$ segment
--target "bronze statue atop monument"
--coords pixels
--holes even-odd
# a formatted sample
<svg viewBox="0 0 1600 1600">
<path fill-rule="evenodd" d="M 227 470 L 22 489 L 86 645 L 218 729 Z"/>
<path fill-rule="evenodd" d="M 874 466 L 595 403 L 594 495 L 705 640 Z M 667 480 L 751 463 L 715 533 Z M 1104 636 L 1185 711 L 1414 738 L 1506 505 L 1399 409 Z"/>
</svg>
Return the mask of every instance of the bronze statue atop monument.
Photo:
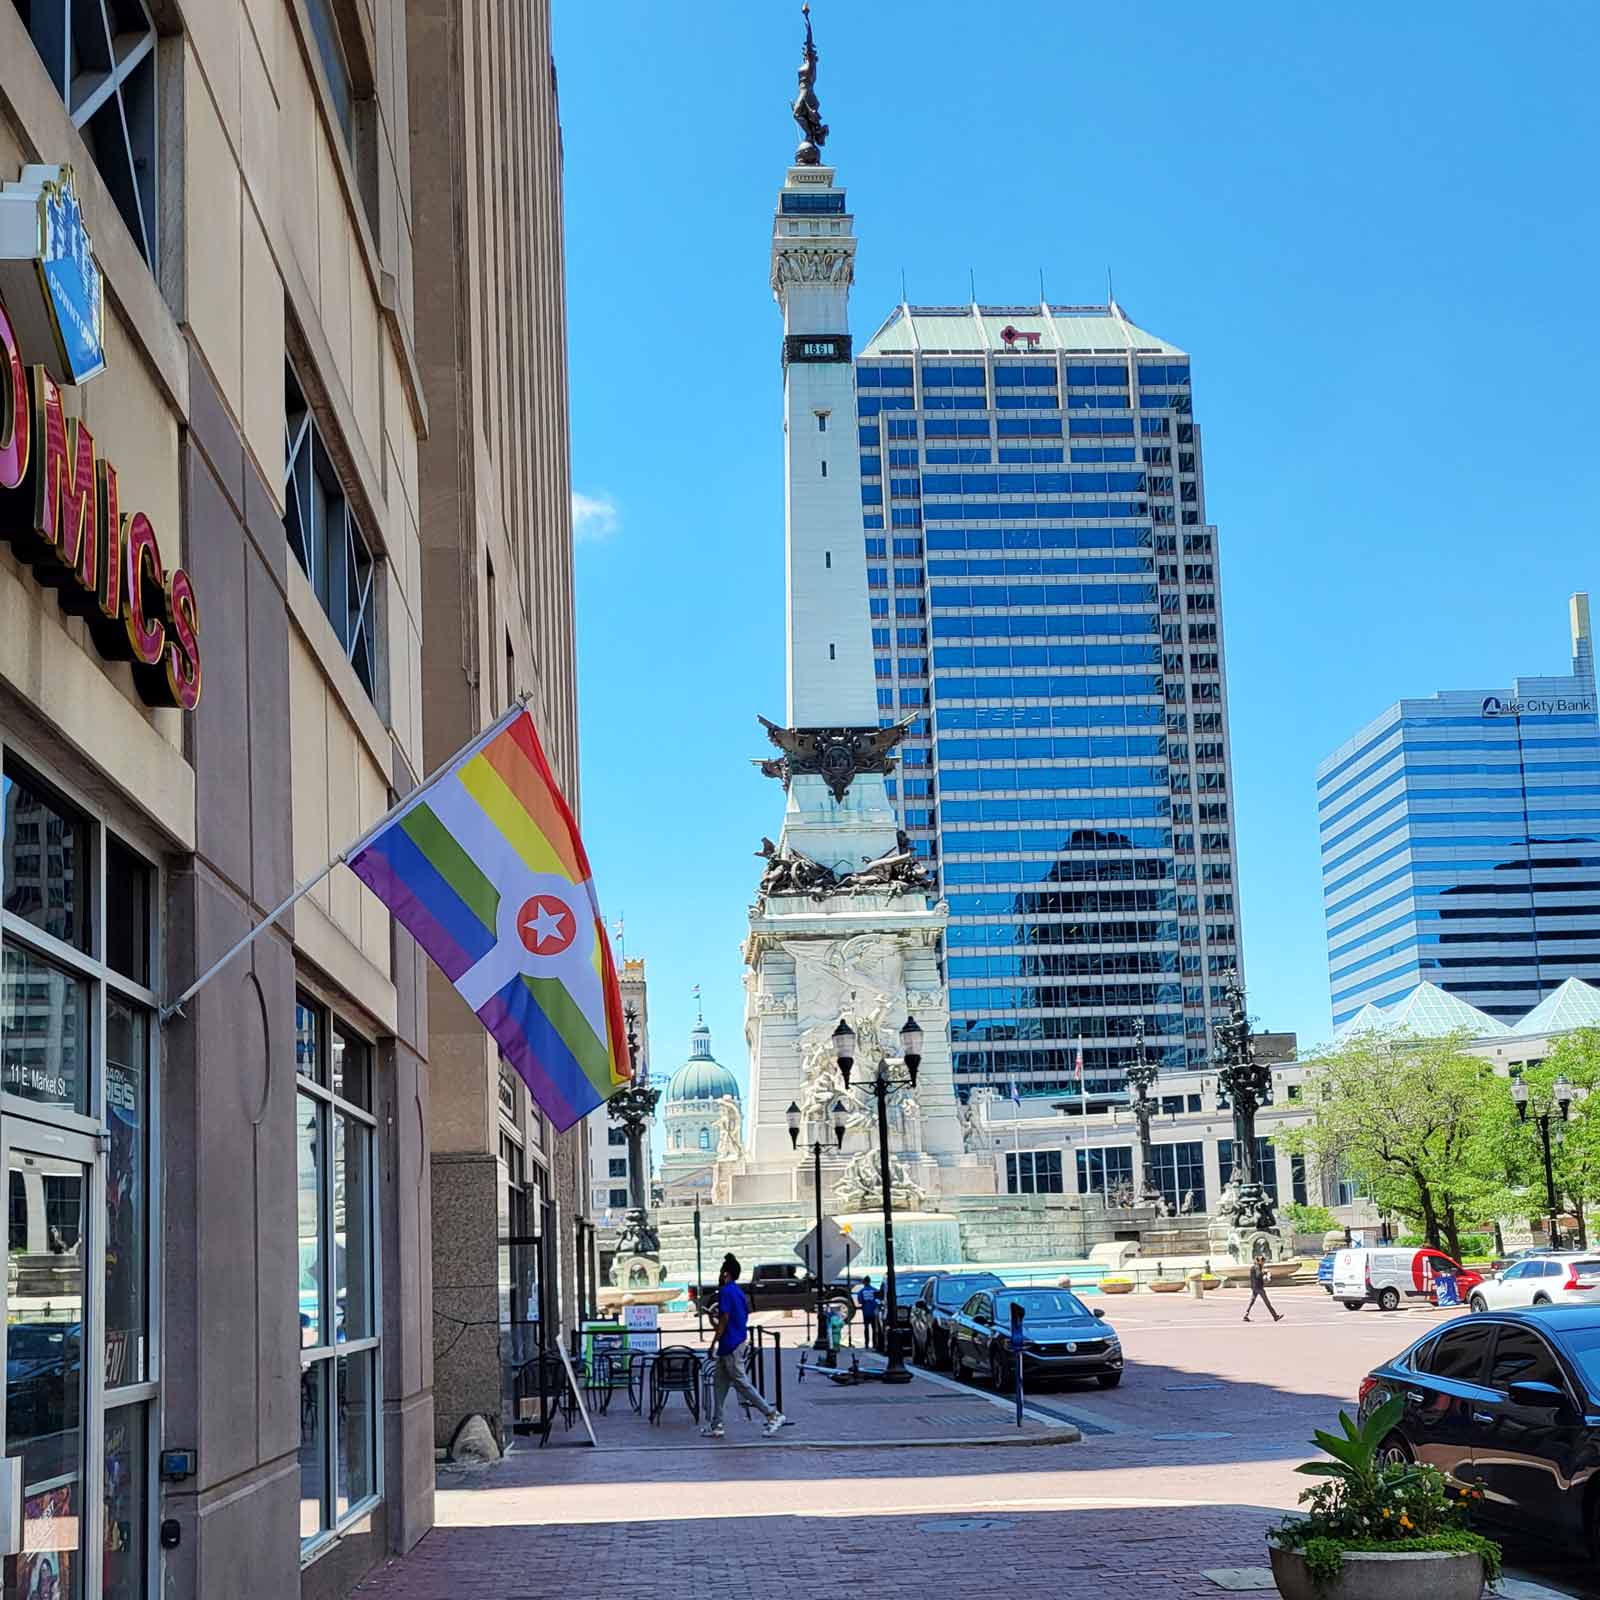
<svg viewBox="0 0 1600 1600">
<path fill-rule="evenodd" d="M 818 56 L 815 47 L 807 2 L 802 7 L 806 31 L 802 62 L 798 71 L 798 92 L 792 107 L 792 114 L 802 134 L 802 140 L 796 150 L 795 163 L 802 166 L 816 166 L 821 164 L 821 148 L 826 142 L 830 129 L 821 121 L 819 104 L 815 91 Z"/>
</svg>

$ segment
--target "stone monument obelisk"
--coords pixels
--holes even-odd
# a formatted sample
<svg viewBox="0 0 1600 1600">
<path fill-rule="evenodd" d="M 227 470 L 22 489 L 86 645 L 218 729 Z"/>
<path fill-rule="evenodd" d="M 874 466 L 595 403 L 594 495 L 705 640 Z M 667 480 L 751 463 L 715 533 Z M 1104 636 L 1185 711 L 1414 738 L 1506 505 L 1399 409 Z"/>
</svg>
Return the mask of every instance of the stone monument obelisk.
<svg viewBox="0 0 1600 1600">
<path fill-rule="evenodd" d="M 947 1000 L 937 962 L 948 911 L 902 832 L 885 786 L 904 727 L 879 711 L 871 653 L 848 302 L 856 245 L 845 193 L 820 155 L 827 136 L 815 93 L 817 58 L 808 15 L 795 114 L 803 137 L 779 195 L 773 230 L 771 284 L 783 316 L 788 688 L 785 726 L 761 719 L 779 753 L 759 764 L 784 784 L 787 800 L 778 843 L 763 840 L 764 871 L 749 923 L 746 1028 L 751 1064 L 750 1131 L 735 1200 L 792 1200 L 810 1196 L 811 1161 L 797 1161 L 785 1119 L 791 1100 L 803 1110 L 802 1152 L 815 1140 L 833 1150 L 828 1109 L 843 1100 L 850 1128 L 843 1154 L 823 1178 L 847 1195 L 861 1188 L 864 1157 L 876 1144 L 875 1103 L 861 1076 L 871 1077 L 874 1052 L 897 1059 L 899 1028 L 912 1013 L 926 1036 L 918 1089 L 895 1093 L 890 1107 L 893 1181 L 935 1203 L 963 1149 L 952 1080 Z M 846 1089 L 832 1057 L 831 1034 L 845 1015 L 862 1041 L 854 1089 Z"/>
</svg>

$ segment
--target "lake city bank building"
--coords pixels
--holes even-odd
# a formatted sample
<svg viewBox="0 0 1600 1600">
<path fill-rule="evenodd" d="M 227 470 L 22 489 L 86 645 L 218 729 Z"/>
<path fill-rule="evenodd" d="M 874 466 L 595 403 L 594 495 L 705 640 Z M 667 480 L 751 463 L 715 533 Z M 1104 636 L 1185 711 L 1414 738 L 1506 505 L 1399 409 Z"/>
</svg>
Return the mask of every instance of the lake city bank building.
<svg viewBox="0 0 1600 1600">
<path fill-rule="evenodd" d="M 431 1523 L 433 1462 L 429 1105 L 424 961 L 375 900 L 341 867 L 166 1022 L 158 1011 L 290 891 L 415 784 L 422 765 L 417 461 L 427 417 L 416 360 L 404 8 L 389 0 L 0 0 L 0 318 L 0 1155 L 9 1197 L 2 1502 L 20 1506 L 20 1541 L 2 1516 L 3 1596 L 270 1598 L 344 1595 L 378 1561 L 413 1544 Z M 46 283 L 68 285 L 58 331 L 41 311 Z M 84 315 L 95 261 L 103 284 L 103 325 Z M 99 339 L 105 370 L 73 366 Z"/>
</svg>

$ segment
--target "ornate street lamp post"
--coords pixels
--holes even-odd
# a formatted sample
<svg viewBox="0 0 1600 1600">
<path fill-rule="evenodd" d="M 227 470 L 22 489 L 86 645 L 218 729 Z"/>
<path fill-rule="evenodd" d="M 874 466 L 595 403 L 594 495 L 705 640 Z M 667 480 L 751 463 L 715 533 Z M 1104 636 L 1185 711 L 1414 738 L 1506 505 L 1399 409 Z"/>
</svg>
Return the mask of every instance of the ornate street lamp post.
<svg viewBox="0 0 1600 1600">
<path fill-rule="evenodd" d="M 1146 1201 L 1158 1199 L 1161 1194 L 1153 1179 L 1153 1147 L 1151 1137 L 1151 1122 L 1155 1104 L 1151 1091 L 1159 1075 L 1159 1066 L 1147 1057 L 1144 1020 L 1141 1016 L 1136 1022 L 1134 1034 L 1136 1055 L 1124 1068 L 1126 1080 L 1135 1097 L 1133 1107 L 1138 1129 L 1142 1168 L 1140 1199 Z"/>
<path fill-rule="evenodd" d="M 893 1088 L 916 1087 L 924 1033 L 910 1015 L 900 1031 L 901 1053 L 906 1079 L 891 1079 L 888 1057 L 874 1045 L 877 1057 L 872 1087 L 876 1103 L 884 1228 L 887 1328 L 886 1341 L 886 1365 L 881 1376 L 885 1383 L 907 1383 L 912 1378 L 901 1353 L 898 1323 L 890 1170 L 888 1143 L 887 1098 Z M 833 1035 L 834 1053 L 845 1087 L 849 1089 L 857 1042 L 856 1034 L 843 1017 Z"/>
<path fill-rule="evenodd" d="M 831 1343 L 825 1329 L 825 1276 L 823 1238 L 822 1176 L 821 1161 L 824 1147 L 820 1141 L 813 1141 L 811 1148 L 814 1166 L 815 1222 L 815 1257 L 812 1264 L 817 1297 L 816 1328 L 813 1349 L 825 1355 L 831 1355 Z M 836 1100 L 832 1108 L 832 1125 L 836 1149 L 841 1148 L 846 1128 L 846 1110 L 842 1102 Z M 802 1115 L 798 1104 L 791 1102 L 786 1114 L 787 1124 L 792 1146 L 798 1148 Z"/>
<path fill-rule="evenodd" d="M 1245 991 L 1236 969 L 1230 972 L 1224 987 L 1227 1019 L 1215 1026 L 1218 1106 L 1226 1110 L 1231 1104 L 1233 1120 L 1233 1149 L 1232 1178 L 1238 1184 L 1237 1227 L 1253 1231 L 1269 1231 L 1278 1226 L 1275 1207 L 1258 1168 L 1255 1121 L 1257 1111 L 1272 1100 L 1272 1066 L 1254 1060 L 1251 1024 L 1245 1006 Z"/>
<path fill-rule="evenodd" d="M 623 1261 L 634 1256 L 659 1258 L 659 1238 L 650 1222 L 648 1213 L 647 1158 L 644 1138 L 660 1095 L 639 1072 L 638 1012 L 632 1005 L 625 1009 L 626 1037 L 633 1073 L 628 1086 L 616 1092 L 606 1101 L 610 1118 L 622 1125 L 628 1138 L 630 1206 L 616 1245 L 616 1260 Z"/>
<path fill-rule="evenodd" d="M 1560 1209 L 1554 1181 L 1551 1124 L 1557 1113 L 1562 1123 L 1567 1121 L 1573 1100 L 1585 1098 L 1587 1091 L 1575 1088 L 1563 1074 L 1557 1078 L 1552 1088 L 1551 1102 L 1535 1113 L 1533 1119 L 1538 1128 L 1541 1142 L 1547 1193 L 1548 1237 L 1551 1250 L 1560 1250 L 1559 1213 Z M 1519 1076 L 1512 1081 L 1511 1090 L 1520 1121 L 1526 1122 L 1529 1117 L 1530 1090 L 1525 1080 Z"/>
</svg>

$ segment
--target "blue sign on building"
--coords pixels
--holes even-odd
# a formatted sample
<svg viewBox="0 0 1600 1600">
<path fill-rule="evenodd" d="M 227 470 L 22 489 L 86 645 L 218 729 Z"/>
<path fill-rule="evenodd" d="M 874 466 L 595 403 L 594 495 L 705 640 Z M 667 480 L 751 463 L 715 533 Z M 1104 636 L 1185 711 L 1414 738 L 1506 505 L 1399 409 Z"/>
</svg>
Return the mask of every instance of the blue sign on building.
<svg viewBox="0 0 1600 1600">
<path fill-rule="evenodd" d="M 40 199 L 40 273 L 46 290 L 61 357 L 73 383 L 80 384 L 97 375 L 105 366 L 103 339 L 103 285 L 69 167 L 61 167 L 59 182 L 43 184 Z"/>
<path fill-rule="evenodd" d="M 26 363 L 41 365 L 58 385 L 81 385 L 105 369 L 103 284 L 70 165 L 30 164 L 23 166 L 19 181 L 0 184 L 0 289 Z"/>
</svg>

